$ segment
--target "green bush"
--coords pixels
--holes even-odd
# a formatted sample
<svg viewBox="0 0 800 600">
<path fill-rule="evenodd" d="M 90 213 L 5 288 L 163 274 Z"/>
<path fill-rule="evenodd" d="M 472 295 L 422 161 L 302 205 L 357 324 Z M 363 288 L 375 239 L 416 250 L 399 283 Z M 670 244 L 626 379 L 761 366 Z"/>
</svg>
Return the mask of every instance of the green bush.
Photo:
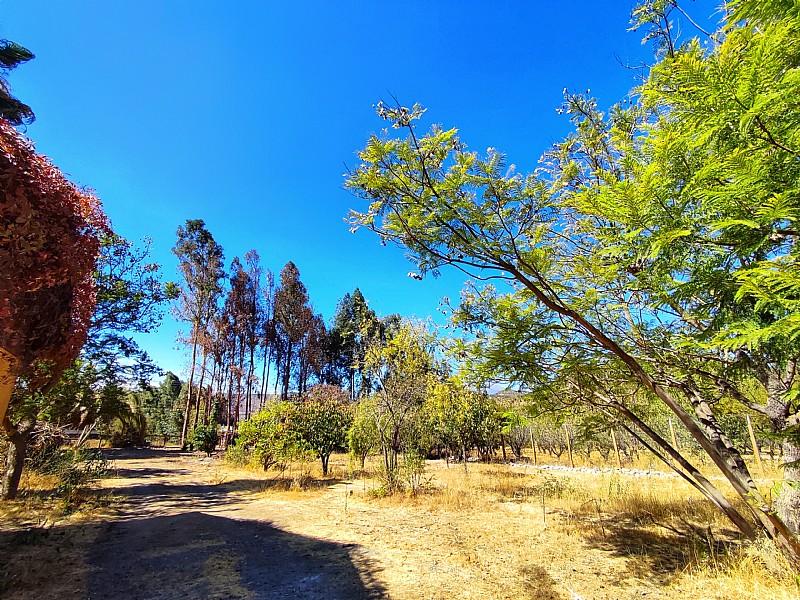
<svg viewBox="0 0 800 600">
<path fill-rule="evenodd" d="M 210 455 L 216 448 L 218 441 L 218 435 L 216 425 L 210 424 L 212 425 L 200 425 L 194 429 L 191 438 L 191 443 L 193 447 Z"/>
<path fill-rule="evenodd" d="M 299 434 L 289 425 L 296 408 L 288 402 L 280 402 L 272 405 L 239 424 L 237 443 L 252 450 L 252 454 L 255 460 L 266 470 L 272 467 L 284 468 L 289 461 L 306 458 L 307 451 Z"/>
<path fill-rule="evenodd" d="M 225 461 L 230 465 L 242 467 L 249 465 L 252 458 L 251 452 L 241 444 L 232 444 L 227 447 L 225 454 Z"/>
<path fill-rule="evenodd" d="M 60 447 L 54 447 L 51 443 L 34 448 L 29 458 L 28 466 L 37 473 L 56 476 L 58 480 L 56 488 L 56 493 L 68 508 L 77 504 L 85 493 L 88 486 L 97 479 L 109 474 L 111 470 L 109 462 L 105 459 L 99 449 Z"/>
<path fill-rule="evenodd" d="M 140 412 L 130 412 L 114 419 L 107 426 L 107 433 L 109 444 L 113 447 L 119 448 L 130 447 L 142 447 L 146 445 L 147 431 L 147 420 L 144 414 Z"/>
</svg>

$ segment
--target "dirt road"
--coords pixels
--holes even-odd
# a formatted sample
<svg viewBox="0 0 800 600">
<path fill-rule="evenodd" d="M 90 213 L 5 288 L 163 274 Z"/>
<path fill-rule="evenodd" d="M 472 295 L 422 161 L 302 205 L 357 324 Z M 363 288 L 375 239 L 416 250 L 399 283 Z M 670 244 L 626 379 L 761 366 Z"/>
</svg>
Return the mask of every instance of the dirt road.
<svg viewBox="0 0 800 600">
<path fill-rule="evenodd" d="M 264 598 L 355 599 L 384 597 L 384 591 L 365 569 L 357 546 L 312 538 L 283 530 L 271 524 L 268 513 L 252 520 L 246 509 L 253 492 L 258 492 L 264 485 L 258 480 L 225 481 L 215 473 L 215 463 L 195 456 L 163 451 L 109 453 L 118 468 L 119 478 L 105 482 L 122 498 L 120 514 L 100 531 L 91 545 L 87 558 L 88 572 L 86 597 L 91 600 L 164 600 L 176 598 L 260 599 Z"/>
</svg>

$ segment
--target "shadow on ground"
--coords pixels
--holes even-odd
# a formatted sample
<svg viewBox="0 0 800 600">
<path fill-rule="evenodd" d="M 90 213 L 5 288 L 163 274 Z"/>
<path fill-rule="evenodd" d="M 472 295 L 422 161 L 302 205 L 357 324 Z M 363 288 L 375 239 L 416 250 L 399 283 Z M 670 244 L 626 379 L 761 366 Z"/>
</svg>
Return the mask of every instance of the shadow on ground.
<svg viewBox="0 0 800 600">
<path fill-rule="evenodd" d="M 237 520 L 195 512 L 173 516 L 162 516 L 98 524 L 80 524 L 0 532 L 0 550 L 5 558 L 0 566 L 0 598 L 19 600 L 200 600 L 322 599 L 357 600 L 385 597 L 385 591 L 372 575 L 379 569 L 360 546 L 329 542 L 285 532 L 264 522 Z"/>
<path fill-rule="evenodd" d="M 372 577 L 375 567 L 358 546 L 340 544 L 288 533 L 263 522 L 237 520 L 195 512 L 178 515 L 126 520 L 105 525 L 91 546 L 87 563 L 92 566 L 87 579 L 87 599 L 122 599 L 145 598 L 157 600 L 196 598 L 276 599 L 285 598 L 308 599 L 359 599 L 384 597 L 384 590 Z"/>
<path fill-rule="evenodd" d="M 136 460 L 142 460 L 158 458 L 160 459 L 167 458 L 194 457 L 194 453 L 184 452 L 177 448 L 108 448 L 100 450 L 105 459 L 113 461 Z"/>
<path fill-rule="evenodd" d="M 522 570 L 521 574 L 525 582 L 527 597 L 533 598 L 537 600 L 564 600 L 564 597 L 558 592 L 556 583 L 543 566 L 529 566 Z"/>
<path fill-rule="evenodd" d="M 659 530 L 644 527 L 640 524 L 621 520 L 615 523 L 606 522 L 602 528 L 598 528 L 584 540 L 591 546 L 627 559 L 627 575 L 646 580 L 655 580 L 665 583 L 677 573 L 682 572 L 690 565 L 706 559 L 712 555 L 723 556 L 739 544 L 736 533 L 728 530 L 716 533 L 716 537 L 707 530 L 685 524 L 682 530 L 661 525 Z"/>
</svg>

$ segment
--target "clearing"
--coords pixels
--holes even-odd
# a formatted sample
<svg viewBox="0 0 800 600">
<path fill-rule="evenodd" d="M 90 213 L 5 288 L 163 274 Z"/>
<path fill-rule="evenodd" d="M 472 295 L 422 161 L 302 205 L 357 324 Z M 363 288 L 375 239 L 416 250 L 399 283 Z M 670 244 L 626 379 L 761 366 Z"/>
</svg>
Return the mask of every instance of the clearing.
<svg viewBox="0 0 800 600">
<path fill-rule="evenodd" d="M 676 478 L 613 471 L 553 471 L 520 466 L 471 464 L 466 475 L 460 466 L 429 460 L 425 477 L 434 490 L 411 497 L 376 497 L 374 480 L 347 479 L 346 457 L 331 458 L 332 477 L 314 479 L 307 470 L 270 474 L 232 468 L 219 459 L 169 450 L 110 450 L 116 476 L 101 480 L 103 503 L 50 523 L 26 503 L 0 527 L 0 551 L 6 559 L 0 575 L 0 597 L 23 600 L 66 599 L 249 599 L 474 598 L 595 599 L 640 598 L 794 598 L 798 588 L 782 574 L 778 558 L 762 544 L 759 555 L 740 548 L 731 530 L 698 500 L 686 501 L 691 494 Z M 735 565 L 715 555 L 726 549 L 739 555 Z M 705 518 L 714 528 L 695 524 Z"/>
</svg>

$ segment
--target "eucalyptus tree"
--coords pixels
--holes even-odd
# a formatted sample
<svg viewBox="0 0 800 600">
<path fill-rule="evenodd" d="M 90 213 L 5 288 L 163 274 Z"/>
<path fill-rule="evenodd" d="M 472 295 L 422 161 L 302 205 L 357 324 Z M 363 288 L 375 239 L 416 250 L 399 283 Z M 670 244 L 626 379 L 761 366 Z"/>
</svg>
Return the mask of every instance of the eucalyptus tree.
<svg viewBox="0 0 800 600">
<path fill-rule="evenodd" d="M 245 418 L 249 418 L 252 410 L 252 391 L 256 382 L 255 369 L 255 357 L 256 349 L 259 344 L 259 337 L 264 319 L 264 309 L 261 291 L 261 279 L 263 271 L 258 253 L 254 250 L 250 250 L 245 254 L 244 258 L 247 265 L 245 290 L 246 294 L 245 303 L 245 310 L 243 324 L 244 343 L 248 353 L 248 365 L 246 381 L 247 385 Z"/>
<path fill-rule="evenodd" d="M 228 362 L 230 374 L 230 390 L 236 389 L 236 399 L 235 406 L 230 394 L 228 400 L 228 413 L 232 415 L 232 422 L 234 426 L 238 423 L 243 398 L 247 383 L 246 379 L 249 369 L 247 358 L 249 347 L 248 343 L 250 336 L 250 320 L 253 297 L 252 293 L 253 289 L 248 274 L 239 260 L 236 256 L 232 261 L 229 282 L 229 288 L 223 307 L 223 318 L 229 345 Z"/>
<path fill-rule="evenodd" d="M 312 378 L 318 384 L 323 384 L 326 376 L 327 361 L 330 357 L 328 351 L 329 336 L 322 316 L 318 314 L 312 314 L 307 324 L 307 328 L 298 348 L 297 369 L 297 387 L 299 395 L 307 392 Z"/>
<path fill-rule="evenodd" d="M 290 262 L 285 265 L 280 274 L 280 283 L 275 292 L 274 314 L 276 338 L 279 342 L 279 363 L 277 367 L 281 388 L 281 399 L 288 399 L 291 380 L 293 372 L 296 376 L 299 368 L 298 361 L 303 341 L 308 333 L 314 317 L 313 312 L 309 304 L 309 297 L 306 287 L 300 280 L 299 271 L 294 263 Z"/>
<path fill-rule="evenodd" d="M 172 250 L 179 260 L 179 270 L 184 280 L 179 286 L 179 297 L 178 314 L 190 324 L 190 332 L 188 342 L 191 346 L 190 371 L 188 381 L 188 392 L 181 435 L 181 445 L 186 441 L 193 394 L 198 345 L 209 337 L 211 322 L 218 309 L 218 302 L 222 292 L 221 280 L 224 276 L 224 260 L 223 249 L 214 239 L 202 220 L 187 220 L 185 226 L 180 226 L 177 231 L 177 241 Z"/>
<path fill-rule="evenodd" d="M 706 46 L 697 41 L 675 45 L 669 27 L 645 16 L 675 3 L 647 2 L 638 14 L 642 22 L 658 24 L 649 34 L 661 40 L 659 60 L 637 98 L 602 115 L 591 98 L 567 94 L 564 108 L 573 119 L 576 132 L 546 155 L 543 171 L 527 176 L 517 175 L 501 153 L 491 148 L 485 158 L 466 150 L 455 131 L 434 126 L 427 135 L 417 135 L 414 125 L 424 109 L 378 104 L 379 115 L 408 134 L 403 138 L 373 136 L 360 154 L 361 165 L 349 175 L 347 186 L 369 203 L 365 211 L 351 211 L 352 227 L 366 227 L 408 249 L 422 274 L 450 265 L 478 280 L 510 283 L 512 291 L 497 297 L 493 331 L 532 337 L 522 327 L 528 322 L 565 357 L 571 349 L 590 348 L 593 360 L 613 361 L 617 371 L 670 409 L 741 496 L 758 525 L 775 538 L 796 564 L 800 564 L 800 545 L 795 534 L 798 510 L 787 483 L 780 518 L 759 492 L 740 453 L 722 430 L 714 406 L 721 398 L 738 400 L 745 408 L 775 414 L 774 425 L 786 431 L 796 417 L 794 329 L 795 217 L 798 180 L 798 118 L 796 64 L 800 53 L 797 10 L 786 9 L 786 2 L 730 2 L 731 16 Z M 741 382 L 757 381 L 773 400 L 761 403 Z M 753 527 L 734 512 L 725 512 L 743 533 L 753 536 Z M 625 417 L 625 403 L 612 399 L 614 408 Z"/>
<path fill-rule="evenodd" d="M 268 268 L 265 273 L 265 283 L 262 289 L 263 298 L 261 303 L 262 311 L 259 332 L 259 346 L 263 351 L 261 385 L 261 396 L 263 400 L 266 397 L 268 386 L 270 366 L 275 347 L 274 297 L 275 289 L 274 276 Z"/>
</svg>

